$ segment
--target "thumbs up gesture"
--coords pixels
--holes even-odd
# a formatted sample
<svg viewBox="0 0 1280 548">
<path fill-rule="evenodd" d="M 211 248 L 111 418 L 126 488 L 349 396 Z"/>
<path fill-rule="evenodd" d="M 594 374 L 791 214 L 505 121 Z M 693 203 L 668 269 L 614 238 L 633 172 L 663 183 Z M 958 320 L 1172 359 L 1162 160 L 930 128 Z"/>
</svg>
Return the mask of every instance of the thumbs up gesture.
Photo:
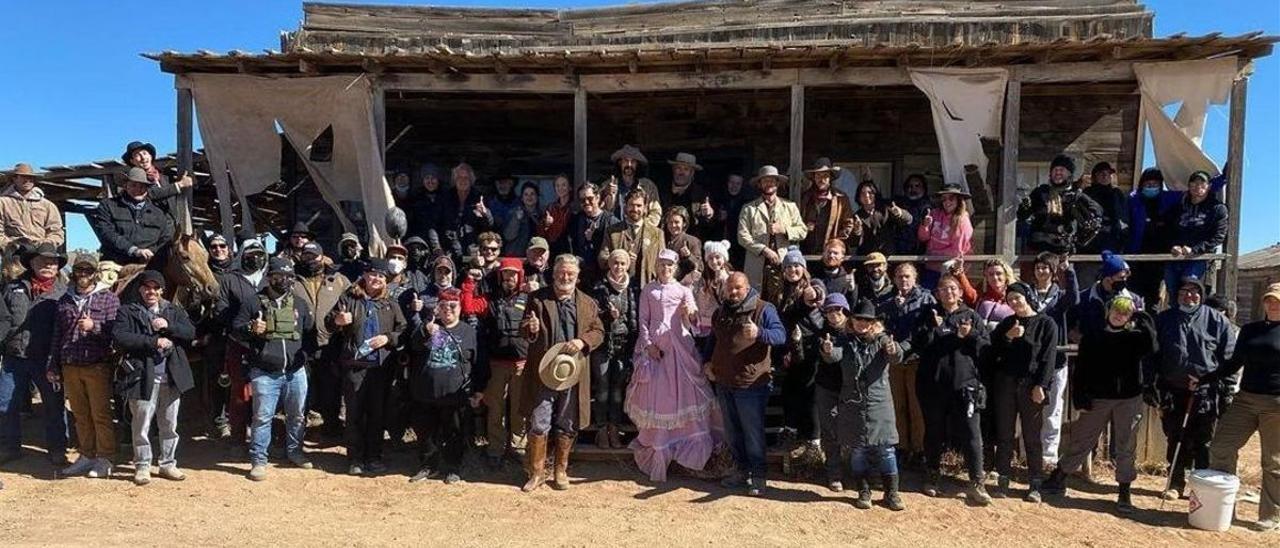
<svg viewBox="0 0 1280 548">
<path fill-rule="evenodd" d="M 833 353 L 834 346 L 830 332 L 824 335 L 824 336 L 820 343 L 820 352 L 825 356 L 829 356 Z"/>
<path fill-rule="evenodd" d="M 85 310 L 77 321 L 76 326 L 79 331 L 84 332 L 88 332 L 94 329 L 95 323 L 89 316 L 89 312 Z"/>
<path fill-rule="evenodd" d="M 529 334 L 535 336 L 539 333 L 540 329 L 540 323 L 537 316 L 531 316 L 527 323 L 527 330 Z"/>
<path fill-rule="evenodd" d="M 1008 332 L 1006 336 L 1009 340 L 1013 340 L 1022 337 L 1025 333 L 1025 327 L 1020 323 L 1016 323 Z"/>
<path fill-rule="evenodd" d="M 957 332 L 958 336 L 962 338 L 968 337 L 972 332 L 973 325 L 971 319 L 965 318 L 967 319 L 962 320 L 958 327 Z"/>
<path fill-rule="evenodd" d="M 890 354 L 897 354 L 901 351 L 899 344 L 891 336 L 888 342 L 885 346 L 885 350 Z"/>
<path fill-rule="evenodd" d="M 434 316 L 423 326 L 424 332 L 433 337 L 439 329 L 439 326 L 436 322 Z"/>
<path fill-rule="evenodd" d="M 759 328 L 754 322 L 749 320 L 744 327 L 744 334 L 750 339 L 754 339 L 758 337 L 759 333 Z"/>
<path fill-rule="evenodd" d="M 161 331 L 168 328 L 168 322 L 162 317 L 155 317 L 151 322 L 151 326 L 154 331 Z"/>
<path fill-rule="evenodd" d="M 932 227 L 934 218 L 930 213 L 925 216 L 922 221 L 922 225 L 926 227 Z"/>
<path fill-rule="evenodd" d="M 422 311 L 425 305 L 424 301 L 421 299 L 420 295 L 415 292 L 412 299 L 411 304 L 411 308 L 413 312 L 418 313 Z"/>
<path fill-rule="evenodd" d="M 249 329 L 252 334 L 260 336 L 264 334 L 266 330 L 266 323 L 263 318 L 263 314 L 260 310 L 256 317 L 249 325 Z"/>
<path fill-rule="evenodd" d="M 548 226 L 554 223 L 555 218 L 549 209 L 544 212 L 543 224 Z"/>
<path fill-rule="evenodd" d="M 709 218 L 714 215 L 714 211 L 711 205 L 709 200 L 709 196 L 705 196 L 699 208 L 700 216 L 705 218 Z"/>
<path fill-rule="evenodd" d="M 937 308 L 932 308 L 934 309 L 930 309 L 932 316 L 933 321 L 936 327 L 941 327 L 943 324 L 943 318 L 938 313 Z"/>
<path fill-rule="evenodd" d="M 487 216 L 488 210 L 487 206 L 485 204 L 483 195 L 481 196 L 478 201 L 474 207 L 474 212 L 479 216 Z"/>
<path fill-rule="evenodd" d="M 350 325 L 353 321 L 352 314 L 347 309 L 345 303 L 340 303 L 338 313 L 334 316 L 333 323 L 339 327 L 344 327 Z"/>
</svg>

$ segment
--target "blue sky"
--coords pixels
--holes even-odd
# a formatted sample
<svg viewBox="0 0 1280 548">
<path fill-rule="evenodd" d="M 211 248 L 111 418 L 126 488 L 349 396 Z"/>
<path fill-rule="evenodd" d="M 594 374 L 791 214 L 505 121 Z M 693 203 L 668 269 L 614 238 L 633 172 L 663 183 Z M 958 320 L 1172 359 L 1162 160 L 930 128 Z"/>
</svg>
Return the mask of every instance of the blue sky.
<svg viewBox="0 0 1280 548">
<path fill-rule="evenodd" d="M 118 156 L 124 143 L 137 139 L 152 141 L 162 152 L 175 150 L 175 100 L 171 76 L 161 73 L 156 64 L 139 56 L 139 52 L 207 49 L 215 51 L 279 49 L 279 31 L 296 29 L 301 18 L 300 0 L 150 1 L 118 1 L 60 0 L 40 2 L 2 2 L 0 20 L 5 22 L 5 47 L 0 49 L 0 67 L 7 83 L 0 87 L 0 164 L 7 167 L 22 160 L 40 166 L 77 163 Z M 1259 60 L 1249 86 L 1246 138 L 1245 187 L 1241 248 L 1244 252 L 1280 242 L 1280 136 L 1280 54 Z M 1256 30 L 1280 36 L 1280 3 L 1275 0 L 1220 0 L 1208 3 L 1190 0 L 1149 0 L 1144 3 L 1156 13 L 1155 32 L 1160 36 L 1183 32 L 1195 35 L 1218 31 L 1230 36 Z M 582 7 L 619 4 L 619 0 L 538 2 L 444 0 L 437 2 L 401 2 L 380 0 L 376 3 L 442 4 L 468 6 Z M 1227 108 L 1211 108 L 1203 146 L 1219 164 L 1226 156 Z M 69 219 L 70 247 L 96 247 L 96 241 L 83 220 L 74 215 Z"/>
</svg>

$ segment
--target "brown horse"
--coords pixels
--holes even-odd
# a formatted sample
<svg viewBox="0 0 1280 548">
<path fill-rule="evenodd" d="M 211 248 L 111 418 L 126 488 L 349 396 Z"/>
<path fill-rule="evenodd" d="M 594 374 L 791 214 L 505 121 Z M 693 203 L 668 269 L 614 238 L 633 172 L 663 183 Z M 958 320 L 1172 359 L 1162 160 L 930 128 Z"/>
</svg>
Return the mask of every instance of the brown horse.
<svg viewBox="0 0 1280 548">
<path fill-rule="evenodd" d="M 164 298 L 185 309 L 195 322 L 214 309 L 219 291 L 219 284 L 208 264 L 208 253 L 194 235 L 178 234 L 173 241 L 159 248 L 146 265 L 134 264 L 122 266 L 117 282 L 113 288 L 123 303 L 137 298 L 136 276 L 145 270 L 155 270 L 162 273 L 166 281 Z"/>
</svg>

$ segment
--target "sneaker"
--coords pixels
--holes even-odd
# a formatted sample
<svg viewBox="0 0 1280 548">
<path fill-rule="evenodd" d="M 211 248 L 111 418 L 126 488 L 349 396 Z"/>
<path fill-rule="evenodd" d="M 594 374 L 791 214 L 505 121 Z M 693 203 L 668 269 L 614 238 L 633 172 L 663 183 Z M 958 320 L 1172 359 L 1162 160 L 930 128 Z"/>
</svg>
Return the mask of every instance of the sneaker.
<svg viewBox="0 0 1280 548">
<path fill-rule="evenodd" d="M 1028 493 L 1024 497 L 1024 501 L 1037 504 L 1042 502 L 1042 496 L 1040 492 L 1038 487 L 1032 486 Z"/>
<path fill-rule="evenodd" d="M 416 474 L 409 479 L 409 483 L 415 483 L 436 477 L 437 476 L 437 472 L 429 467 L 423 466 Z"/>
<path fill-rule="evenodd" d="M 855 484 L 858 490 L 858 497 L 854 500 L 853 504 L 856 508 L 864 510 L 872 508 L 872 492 L 869 482 L 864 478 L 857 478 Z"/>
<path fill-rule="evenodd" d="M 922 491 L 923 494 L 929 497 L 938 497 L 940 493 L 939 488 L 940 474 L 936 472 L 929 472 L 926 478 Z"/>
<path fill-rule="evenodd" d="M 966 497 L 969 503 L 979 506 L 987 506 L 991 504 L 992 498 L 987 492 L 984 485 L 980 482 L 977 482 L 972 484 L 966 493 Z"/>
<path fill-rule="evenodd" d="M 833 492 L 839 493 L 843 491 L 843 485 L 841 481 L 837 480 L 832 480 L 828 485 L 829 489 Z"/>
<path fill-rule="evenodd" d="M 57 476 L 65 478 L 74 477 L 85 475 L 95 467 L 96 460 L 82 455 L 72 464 L 60 470 Z"/>
<path fill-rule="evenodd" d="M 998 475 L 996 481 L 998 489 L 993 496 L 997 498 L 1004 498 L 1008 496 L 1008 492 L 1010 488 L 1011 481 L 1008 476 Z"/>
<path fill-rule="evenodd" d="M 386 472 L 388 468 L 383 462 L 379 460 L 369 462 L 365 470 L 368 474 L 375 475 L 381 474 Z"/>
<path fill-rule="evenodd" d="M 266 464 L 253 464 L 247 475 L 247 478 L 253 481 L 264 481 L 267 477 Z"/>
<path fill-rule="evenodd" d="M 443 480 L 445 484 L 449 485 L 453 485 L 461 482 L 462 481 L 459 475 L 455 473 L 449 473 Z"/>
<path fill-rule="evenodd" d="M 355 476 L 362 476 L 364 473 L 364 469 L 362 464 L 358 463 L 351 463 L 348 469 L 348 474 Z"/>
<path fill-rule="evenodd" d="M 165 466 L 160 467 L 158 475 L 163 478 L 172 481 L 183 481 L 186 479 L 186 475 L 175 466 Z"/>
<path fill-rule="evenodd" d="M 146 466 L 135 468 L 133 480 L 134 484 L 140 486 L 144 486 L 150 483 L 151 479 L 150 468 Z"/>
<path fill-rule="evenodd" d="M 1168 501 L 1174 501 L 1180 499 L 1182 495 L 1179 489 L 1171 488 L 1164 491 L 1161 495 L 1161 499 Z"/>
<path fill-rule="evenodd" d="M 107 458 L 99 458 L 94 461 L 92 468 L 87 472 L 86 476 L 90 478 L 109 478 L 113 467 L 112 463 Z"/>
<path fill-rule="evenodd" d="M 1280 520 L 1274 519 L 1269 519 L 1267 520 L 1261 520 L 1254 523 L 1251 528 L 1260 533 L 1275 533 L 1280 532 Z"/>
<path fill-rule="evenodd" d="M 314 466 L 310 460 L 303 454 L 296 454 L 288 457 L 288 459 L 292 465 L 298 468 L 309 470 L 314 468 Z"/>
<path fill-rule="evenodd" d="M 766 481 L 762 478 L 750 478 L 748 481 L 748 486 L 747 495 L 753 497 L 762 495 L 763 492 L 766 486 Z"/>
</svg>

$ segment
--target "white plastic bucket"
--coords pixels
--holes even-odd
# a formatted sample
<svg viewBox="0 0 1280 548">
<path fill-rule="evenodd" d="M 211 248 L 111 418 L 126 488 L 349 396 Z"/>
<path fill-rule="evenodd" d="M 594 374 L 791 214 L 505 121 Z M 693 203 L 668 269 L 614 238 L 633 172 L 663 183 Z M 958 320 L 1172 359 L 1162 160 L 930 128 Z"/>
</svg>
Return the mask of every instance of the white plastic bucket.
<svg viewBox="0 0 1280 548">
<path fill-rule="evenodd" d="M 1222 532 L 1228 531 L 1233 521 L 1236 496 L 1240 486 L 1240 478 L 1227 473 L 1210 469 L 1200 469 L 1191 472 L 1188 479 L 1189 495 L 1189 524 L 1199 529 Z"/>
</svg>

